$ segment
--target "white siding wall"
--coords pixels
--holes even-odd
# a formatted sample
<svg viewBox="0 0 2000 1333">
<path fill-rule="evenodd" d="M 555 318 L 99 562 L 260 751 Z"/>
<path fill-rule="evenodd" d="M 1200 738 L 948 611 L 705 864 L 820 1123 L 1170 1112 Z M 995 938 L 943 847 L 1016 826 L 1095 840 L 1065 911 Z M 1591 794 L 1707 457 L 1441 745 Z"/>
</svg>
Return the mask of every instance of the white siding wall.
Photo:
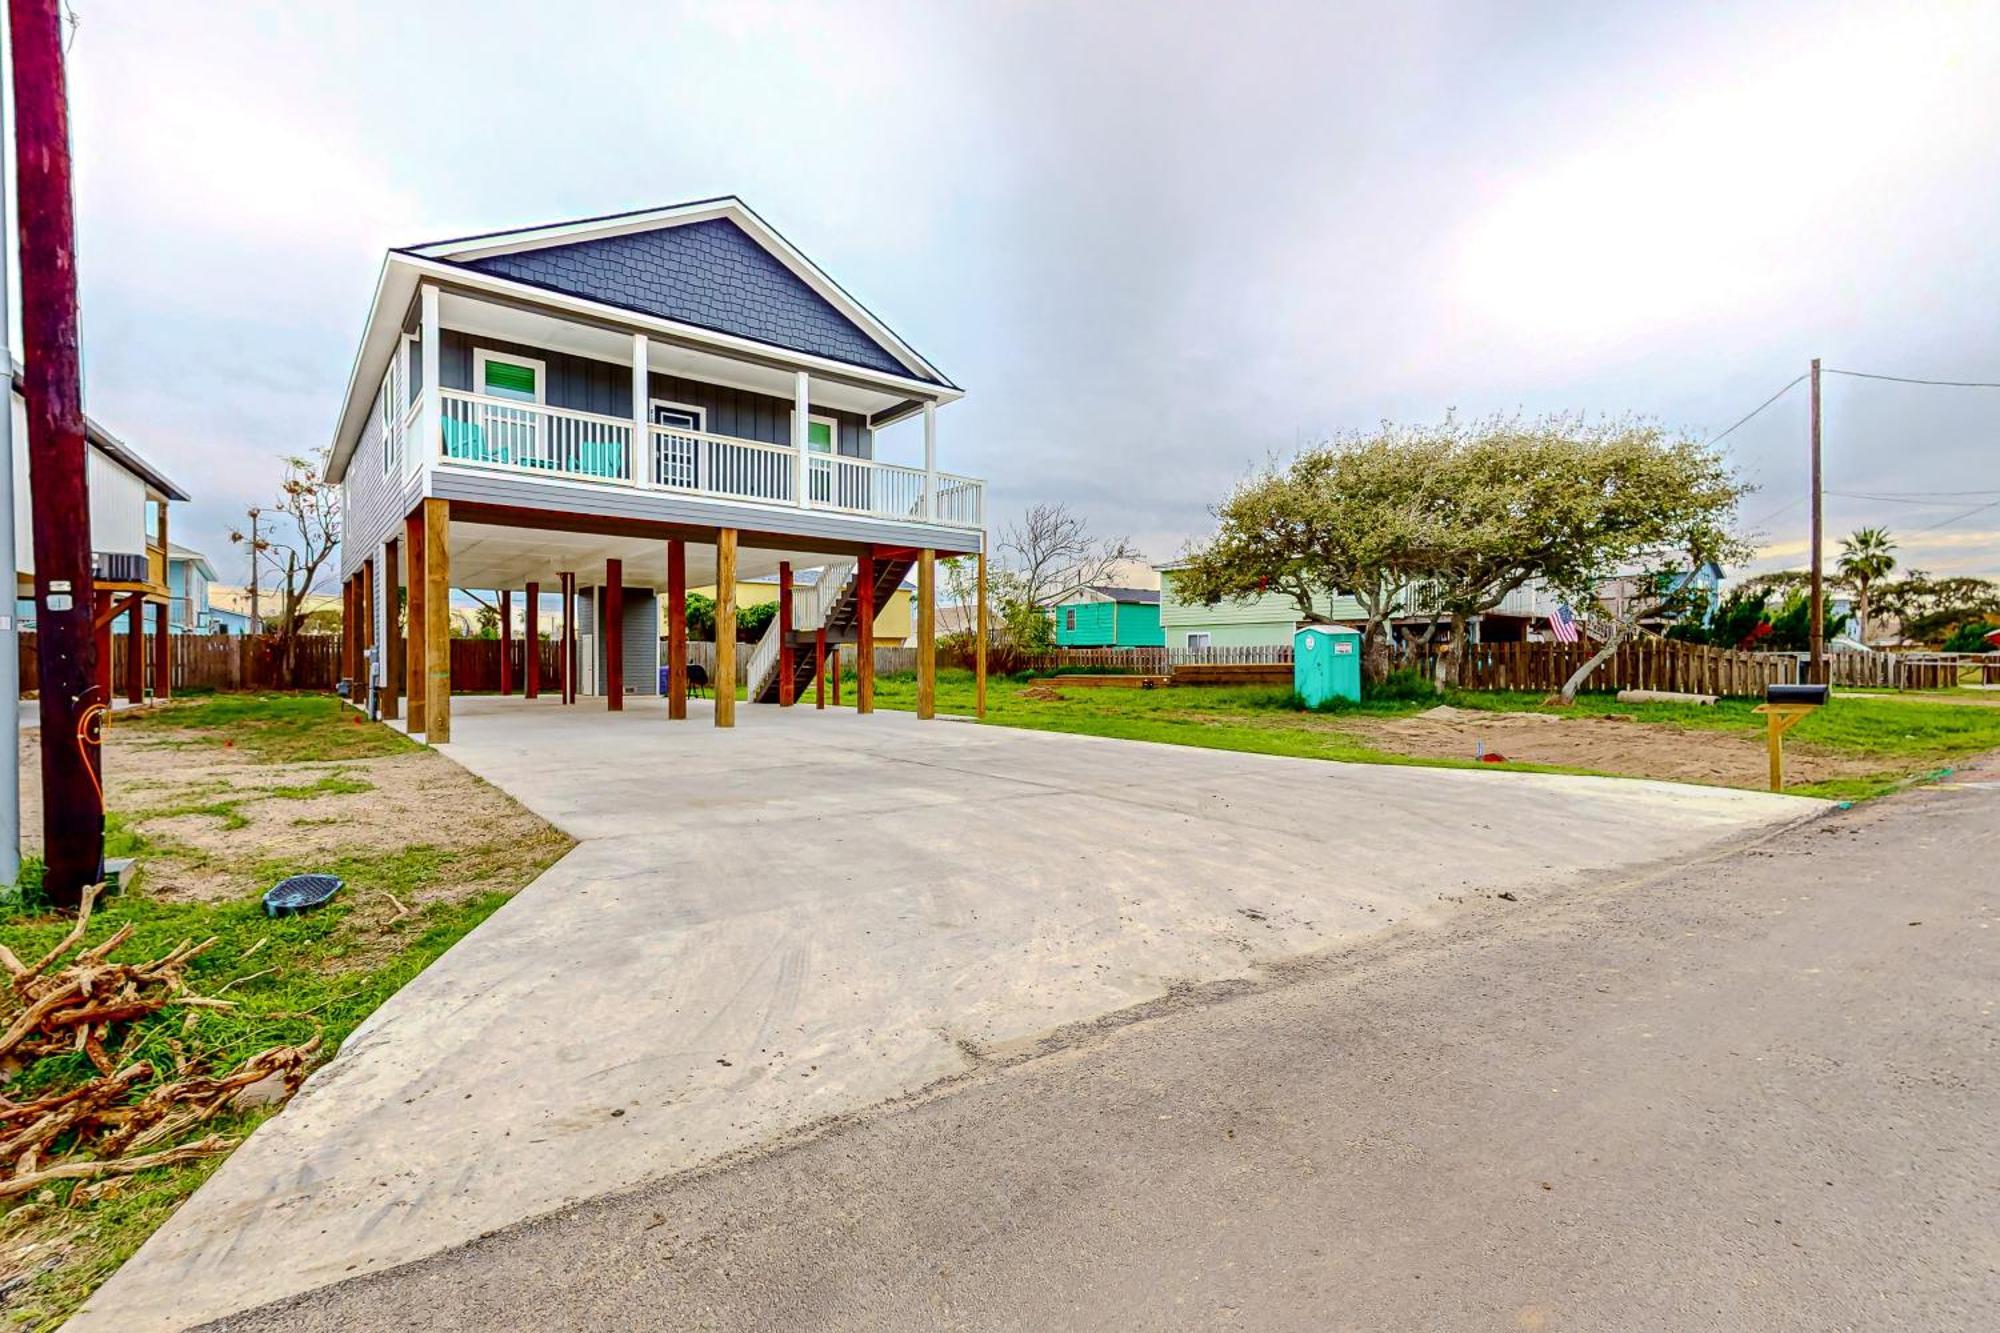
<svg viewBox="0 0 2000 1333">
<path fill-rule="evenodd" d="M 1169 646 L 1179 646 L 1171 632 L 1178 627 L 1240 626 L 1270 627 L 1274 642 L 1288 643 L 1291 630 L 1300 619 L 1296 601 L 1286 594 L 1268 594 L 1243 601 L 1225 601 L 1212 607 L 1180 599 L 1176 594 L 1174 572 L 1162 571 L 1161 623 L 1169 635 Z M 1315 611 L 1328 620 L 1362 622 L 1366 615 L 1352 598 L 1315 599 Z"/>
<path fill-rule="evenodd" d="M 93 447 L 87 450 L 87 478 L 91 518 L 91 550 L 141 555 L 147 551 L 146 500 L 144 481 Z M 16 561 L 21 576 L 31 576 L 34 571 L 31 497 L 24 398 L 16 391 L 12 396 Z"/>
<path fill-rule="evenodd" d="M 421 493 L 422 475 L 405 467 L 386 477 L 383 472 L 383 442 L 378 415 L 370 419 L 351 458 L 342 483 L 343 544 L 340 573 L 343 579 L 355 573 L 383 542 L 397 537 L 400 520 L 412 509 Z"/>
</svg>

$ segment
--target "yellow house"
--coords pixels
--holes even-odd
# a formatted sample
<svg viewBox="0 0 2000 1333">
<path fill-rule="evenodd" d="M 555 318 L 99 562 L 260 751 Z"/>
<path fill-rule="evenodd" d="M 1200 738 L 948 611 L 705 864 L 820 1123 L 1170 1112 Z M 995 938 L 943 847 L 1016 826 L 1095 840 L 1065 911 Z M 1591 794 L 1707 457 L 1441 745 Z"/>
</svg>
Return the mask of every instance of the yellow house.
<svg viewBox="0 0 2000 1333">
<path fill-rule="evenodd" d="M 873 640 L 880 647 L 910 646 L 914 641 L 913 598 L 914 590 L 907 581 L 886 600 L 876 615 Z M 778 584 L 775 577 L 738 580 L 736 595 L 738 609 L 775 602 L 778 595 Z M 714 585 L 690 588 L 690 592 L 713 599 L 717 591 Z M 663 598 L 661 604 L 662 631 L 664 635 L 666 606 Z"/>
</svg>

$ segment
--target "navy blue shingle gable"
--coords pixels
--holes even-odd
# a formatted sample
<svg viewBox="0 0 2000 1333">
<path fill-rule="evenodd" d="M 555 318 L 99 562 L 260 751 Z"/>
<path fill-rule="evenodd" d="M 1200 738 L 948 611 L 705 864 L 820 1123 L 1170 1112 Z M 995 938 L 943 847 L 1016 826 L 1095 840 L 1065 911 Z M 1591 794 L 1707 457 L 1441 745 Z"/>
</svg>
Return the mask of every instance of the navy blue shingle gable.
<svg viewBox="0 0 2000 1333">
<path fill-rule="evenodd" d="M 719 218 L 660 229 L 471 260 L 469 266 L 495 275 L 706 328 L 889 373 L 913 376 L 899 361 L 729 219 Z"/>
</svg>

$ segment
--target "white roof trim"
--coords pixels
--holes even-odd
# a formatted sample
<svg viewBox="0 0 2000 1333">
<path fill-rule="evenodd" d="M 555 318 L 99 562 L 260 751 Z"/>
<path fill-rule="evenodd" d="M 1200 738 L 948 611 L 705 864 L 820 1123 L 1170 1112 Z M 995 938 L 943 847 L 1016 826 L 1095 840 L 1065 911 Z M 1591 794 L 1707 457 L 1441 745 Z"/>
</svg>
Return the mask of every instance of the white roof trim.
<svg viewBox="0 0 2000 1333">
<path fill-rule="evenodd" d="M 733 221 L 805 283 L 913 371 L 949 385 L 949 380 L 737 197 L 726 197 L 601 219 L 549 225 L 406 248 L 402 254 L 462 264 L 482 258 L 668 228 L 722 218 Z"/>
</svg>

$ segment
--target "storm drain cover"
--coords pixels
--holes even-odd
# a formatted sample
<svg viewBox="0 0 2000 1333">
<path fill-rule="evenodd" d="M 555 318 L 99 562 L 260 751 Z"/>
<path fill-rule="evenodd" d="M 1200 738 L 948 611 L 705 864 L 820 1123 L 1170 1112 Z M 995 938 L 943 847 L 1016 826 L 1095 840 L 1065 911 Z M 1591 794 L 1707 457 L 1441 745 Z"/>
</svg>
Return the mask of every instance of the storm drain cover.
<svg viewBox="0 0 2000 1333">
<path fill-rule="evenodd" d="M 268 916 L 290 915 L 323 905 L 342 887 L 343 881 L 339 877 L 323 874 L 302 874 L 288 877 L 275 885 L 264 895 L 264 903 Z"/>
</svg>

